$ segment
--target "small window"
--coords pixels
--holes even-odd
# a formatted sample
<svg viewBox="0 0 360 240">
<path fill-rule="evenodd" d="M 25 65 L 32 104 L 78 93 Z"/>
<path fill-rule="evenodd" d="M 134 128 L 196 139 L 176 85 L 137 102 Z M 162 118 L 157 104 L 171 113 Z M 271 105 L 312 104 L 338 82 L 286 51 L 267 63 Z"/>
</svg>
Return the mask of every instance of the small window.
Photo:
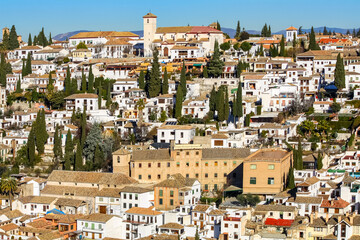
<svg viewBox="0 0 360 240">
<path fill-rule="evenodd" d="M 268 167 L 269 170 L 274 170 L 275 169 L 275 165 L 273 164 L 269 164 Z"/>
<path fill-rule="evenodd" d="M 159 190 L 159 196 L 162 197 L 163 195 L 163 190 Z"/>
<path fill-rule="evenodd" d="M 274 178 L 268 178 L 268 183 L 269 185 L 273 185 L 274 183 Z"/>
<path fill-rule="evenodd" d="M 256 177 L 250 177 L 250 184 L 256 184 Z"/>
<path fill-rule="evenodd" d="M 227 166 L 227 162 L 225 160 L 224 162 L 224 166 Z"/>
<path fill-rule="evenodd" d="M 196 167 L 199 167 L 199 162 L 196 162 Z"/>
<path fill-rule="evenodd" d="M 170 197 L 174 197 L 174 191 L 172 189 L 170 192 Z"/>
<path fill-rule="evenodd" d="M 216 173 L 214 173 L 214 178 L 217 178 L 218 176 L 218 174 Z"/>
<path fill-rule="evenodd" d="M 205 173 L 205 178 L 208 178 L 208 173 Z"/>
<path fill-rule="evenodd" d="M 252 170 L 256 170 L 257 169 L 257 165 L 255 164 L 250 164 L 250 169 Z"/>
</svg>

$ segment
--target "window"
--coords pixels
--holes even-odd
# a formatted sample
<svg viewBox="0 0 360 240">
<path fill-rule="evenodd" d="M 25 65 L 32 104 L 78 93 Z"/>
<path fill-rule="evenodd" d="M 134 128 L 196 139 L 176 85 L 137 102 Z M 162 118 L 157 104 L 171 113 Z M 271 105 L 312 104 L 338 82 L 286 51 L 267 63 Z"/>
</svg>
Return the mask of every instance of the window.
<svg viewBox="0 0 360 240">
<path fill-rule="evenodd" d="M 142 175 L 140 175 L 139 174 L 138 179 L 142 179 Z"/>
<path fill-rule="evenodd" d="M 275 165 L 273 164 L 269 164 L 268 167 L 269 170 L 274 170 L 275 169 Z"/>
<path fill-rule="evenodd" d="M 227 166 L 227 162 L 225 160 L 224 165 L 225 166 Z"/>
<path fill-rule="evenodd" d="M 163 203 L 163 199 L 161 197 L 159 200 L 159 205 L 162 205 Z"/>
<path fill-rule="evenodd" d="M 238 228 L 238 224 L 236 224 L 235 223 L 234 228 Z"/>
<path fill-rule="evenodd" d="M 168 162 L 167 165 L 167 167 L 170 167 L 170 162 Z"/>
<path fill-rule="evenodd" d="M 199 167 L 199 162 L 196 162 L 196 167 Z"/>
<path fill-rule="evenodd" d="M 170 205 L 173 206 L 174 204 L 174 200 L 172 199 L 170 199 Z"/>
<path fill-rule="evenodd" d="M 159 173 L 157 176 L 158 179 L 161 179 L 161 175 Z"/>
<path fill-rule="evenodd" d="M 186 166 L 189 167 L 190 163 L 189 165 L 189 162 L 186 162 Z"/>
<path fill-rule="evenodd" d="M 257 165 L 255 164 L 250 164 L 250 169 L 253 170 L 257 169 Z"/>
<path fill-rule="evenodd" d="M 225 222 L 224 227 L 228 228 L 228 224 L 226 223 Z"/>
<path fill-rule="evenodd" d="M 216 173 L 214 173 L 214 177 L 217 178 L 218 176 L 218 174 Z"/>
<path fill-rule="evenodd" d="M 226 177 L 227 177 L 227 173 L 224 173 L 223 176 Z"/>
<path fill-rule="evenodd" d="M 162 197 L 163 195 L 163 190 L 159 190 L 159 196 Z"/>
<path fill-rule="evenodd" d="M 273 185 L 274 183 L 274 178 L 268 178 L 268 183 L 269 185 Z"/>
<path fill-rule="evenodd" d="M 186 153 L 187 157 L 189 154 L 188 150 Z"/>
<path fill-rule="evenodd" d="M 205 190 L 208 190 L 208 184 L 205 184 Z"/>
<path fill-rule="evenodd" d="M 151 179 L 151 175 L 149 173 L 148 177 L 149 181 Z"/>
<path fill-rule="evenodd" d="M 197 172 L 195 175 L 195 178 L 199 178 L 199 174 Z"/>
<path fill-rule="evenodd" d="M 139 162 L 139 168 L 143 167 L 142 166 L 141 162 L 140 164 Z"/>
<path fill-rule="evenodd" d="M 170 192 L 170 197 L 174 197 L 174 191 L 172 189 Z"/>
<path fill-rule="evenodd" d="M 159 168 L 161 167 L 161 163 L 159 163 L 157 164 Z"/>
<path fill-rule="evenodd" d="M 151 168 L 151 163 L 148 163 L 148 167 Z"/>
<path fill-rule="evenodd" d="M 233 165 L 236 165 L 236 161 L 233 161 Z"/>
<path fill-rule="evenodd" d="M 205 162 L 205 166 L 208 166 L 208 162 Z"/>
<path fill-rule="evenodd" d="M 205 173 L 205 178 L 208 178 L 208 173 Z"/>
<path fill-rule="evenodd" d="M 186 178 L 189 178 L 189 174 L 186 174 Z"/>
<path fill-rule="evenodd" d="M 200 152 L 196 151 L 196 155 L 199 155 L 199 153 Z"/>
<path fill-rule="evenodd" d="M 177 162 L 176 166 L 177 164 L 177 167 L 180 167 L 180 162 Z"/>
<path fill-rule="evenodd" d="M 250 184 L 256 184 L 256 177 L 250 177 Z"/>
</svg>

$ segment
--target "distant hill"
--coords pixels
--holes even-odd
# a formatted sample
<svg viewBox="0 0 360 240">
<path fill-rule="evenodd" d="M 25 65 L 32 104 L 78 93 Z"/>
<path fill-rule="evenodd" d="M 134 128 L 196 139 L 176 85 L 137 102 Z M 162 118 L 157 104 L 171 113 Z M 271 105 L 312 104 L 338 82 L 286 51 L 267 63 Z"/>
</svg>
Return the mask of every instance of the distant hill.
<svg viewBox="0 0 360 240">
<path fill-rule="evenodd" d="M 75 35 L 80 32 L 89 32 L 89 30 L 80 30 L 76 31 L 59 34 L 53 37 L 53 39 L 60 41 L 66 40 L 68 38 Z M 222 31 L 227 34 L 232 38 L 233 38 L 236 32 L 236 30 L 235 29 L 222 27 Z M 327 30 L 332 32 L 334 31 L 338 33 L 346 34 L 346 33 L 348 29 L 347 29 L 332 27 L 327 27 Z M 129 31 L 142 37 L 143 37 L 143 30 L 137 30 L 135 31 Z M 245 30 L 250 34 L 260 34 L 260 31 L 256 30 Z M 315 33 L 316 32 L 322 32 L 324 27 L 318 27 L 314 28 Z M 282 30 L 277 32 L 273 32 L 273 34 L 281 34 L 285 35 L 286 30 Z M 311 31 L 311 29 L 303 29 L 303 33 L 304 31 L 306 33 Z M 350 29 L 349 28 L 350 32 L 352 32 L 352 29 Z"/>
</svg>

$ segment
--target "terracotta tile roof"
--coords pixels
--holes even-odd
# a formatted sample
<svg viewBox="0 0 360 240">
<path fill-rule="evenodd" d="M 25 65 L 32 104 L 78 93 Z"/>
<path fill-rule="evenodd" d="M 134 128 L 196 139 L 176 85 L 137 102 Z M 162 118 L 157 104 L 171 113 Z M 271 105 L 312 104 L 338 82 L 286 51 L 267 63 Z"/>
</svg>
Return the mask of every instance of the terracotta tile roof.
<svg viewBox="0 0 360 240">
<path fill-rule="evenodd" d="M 142 17 L 144 18 L 157 18 L 157 16 L 149 12 L 148 14 L 147 12 L 147 14 Z"/>
<path fill-rule="evenodd" d="M 196 205 L 194 209 L 191 211 L 196 212 L 206 212 L 210 207 L 210 205 L 201 204 L 197 204 L 199 205 Z"/>
<path fill-rule="evenodd" d="M 194 183 L 197 180 L 194 178 L 187 178 L 183 177 L 180 173 L 176 173 L 178 174 L 171 175 L 168 179 L 164 180 L 154 186 L 157 187 L 161 187 L 172 188 L 176 188 L 191 187 Z"/>
<path fill-rule="evenodd" d="M 172 223 L 169 223 L 159 226 L 159 228 L 176 229 L 183 229 L 184 227 L 183 225 L 176 223 L 170 222 Z"/>
<path fill-rule="evenodd" d="M 136 161 L 143 160 L 170 160 L 170 153 L 168 149 L 160 149 L 156 150 L 137 150 L 133 151 L 132 158 L 132 160 Z"/>
<path fill-rule="evenodd" d="M 110 215 L 98 213 L 93 213 L 95 214 L 92 214 L 77 218 L 79 219 L 79 220 L 95 222 L 102 222 L 104 223 L 108 221 L 112 218 L 116 216 L 114 215 Z"/>
<path fill-rule="evenodd" d="M 130 185 L 128 186 L 126 186 L 120 190 L 120 192 L 133 193 L 144 193 L 153 191 L 153 189 L 142 187 L 134 185 L 135 186 Z"/>
<path fill-rule="evenodd" d="M 136 180 L 121 173 L 92 172 L 72 171 L 64 171 L 54 170 L 48 178 L 48 183 L 49 181 L 62 182 L 68 182 L 87 183 L 100 184 L 117 185 L 137 183 Z"/>
<path fill-rule="evenodd" d="M 338 200 L 326 200 L 324 199 L 320 207 L 325 208 L 344 208 L 348 206 L 349 204 L 348 202 L 340 198 L 336 199 Z"/>
<path fill-rule="evenodd" d="M 138 35 L 131 32 L 125 32 L 107 31 L 98 31 L 94 32 L 81 32 L 69 38 L 72 39 L 90 38 L 109 37 L 138 37 Z"/>
<path fill-rule="evenodd" d="M 116 39 L 112 38 L 106 42 L 105 45 L 133 45 L 127 41 L 130 41 L 127 39 Z"/>
<path fill-rule="evenodd" d="M 317 218 L 313 220 L 313 223 L 311 223 L 310 222 L 309 227 L 318 227 L 323 228 L 327 227 L 327 224 L 324 218 L 320 217 L 321 218 Z"/>
<path fill-rule="evenodd" d="M 46 185 L 42 191 L 41 190 L 42 195 L 62 196 L 70 195 L 73 196 L 86 196 L 93 197 L 97 196 L 97 195 L 99 191 L 97 188 L 79 187 L 67 186 L 62 186 Z"/>
<path fill-rule="evenodd" d="M 161 234 L 157 234 L 156 235 L 152 235 L 142 238 L 137 239 L 139 240 L 176 240 L 178 239 L 178 235 Z"/>
<path fill-rule="evenodd" d="M 189 130 L 194 129 L 196 128 L 190 125 L 165 125 L 158 128 L 159 129 L 167 129 L 174 130 L 172 129 L 177 130 Z"/>
<path fill-rule="evenodd" d="M 210 137 L 213 139 L 228 139 L 228 136 L 227 136 L 223 134 L 214 134 Z"/>
<path fill-rule="evenodd" d="M 46 233 L 45 233 L 38 236 L 36 237 L 40 240 L 56 240 L 63 237 L 58 231 L 54 231 Z"/>
<path fill-rule="evenodd" d="M 264 223 L 265 225 L 276 226 L 286 227 L 290 227 L 291 225 L 294 221 L 295 220 L 281 219 L 267 218 Z"/>
<path fill-rule="evenodd" d="M 43 49 L 41 47 L 37 46 L 23 46 L 14 50 L 34 50 Z"/>
<path fill-rule="evenodd" d="M 321 204 L 323 199 L 320 197 L 308 197 L 298 196 L 294 199 L 295 198 L 291 198 L 287 201 L 290 202 L 300 203 L 311 204 Z"/>
<path fill-rule="evenodd" d="M 243 159 L 250 155 L 250 149 L 246 148 L 219 148 L 215 149 L 207 148 L 202 150 L 202 159 L 204 160 L 217 159 Z"/>
<path fill-rule="evenodd" d="M 60 218 L 58 222 L 61 223 L 69 224 L 72 223 L 76 222 L 76 220 L 81 218 L 84 216 L 81 214 L 68 214 Z"/>
<path fill-rule="evenodd" d="M 5 224 L 7 225 L 0 226 L 0 230 L 1 229 L 6 232 L 19 228 L 19 226 L 13 223 L 9 223 L 11 224 Z"/>
<path fill-rule="evenodd" d="M 9 219 L 11 219 L 18 218 L 24 216 L 24 215 L 21 211 L 17 210 L 12 210 L 14 211 L 10 211 L 3 214 Z"/>
<path fill-rule="evenodd" d="M 223 211 L 219 209 L 214 209 L 210 211 L 209 214 L 210 215 L 225 215 L 226 211 Z"/>
<path fill-rule="evenodd" d="M 260 212 L 274 211 L 291 212 L 295 211 L 296 207 L 294 206 L 276 205 L 258 205 L 255 207 L 255 211 Z"/>
<path fill-rule="evenodd" d="M 314 176 L 314 177 L 309 178 L 304 181 L 304 182 L 297 184 L 297 186 L 309 186 L 314 184 L 320 181 L 317 177 Z"/>
<path fill-rule="evenodd" d="M 97 196 L 106 197 L 120 197 L 120 189 L 118 188 L 104 188 L 98 192 Z"/>
<path fill-rule="evenodd" d="M 297 28 L 296 28 L 292 26 L 286 29 L 288 31 L 297 30 Z"/>
<path fill-rule="evenodd" d="M 19 198 L 18 200 L 24 204 L 31 203 L 46 204 L 50 204 L 56 200 L 56 198 L 54 197 L 36 196 L 27 196 L 25 197 Z"/>
<path fill-rule="evenodd" d="M 148 208 L 136 207 L 132 207 L 132 208 L 126 211 L 126 213 L 130 214 L 141 215 L 160 215 L 163 213 L 158 211 L 152 210 L 152 207 Z"/>
<path fill-rule="evenodd" d="M 75 207 L 79 207 L 86 204 L 85 201 L 81 200 L 65 198 L 60 198 L 54 203 L 56 207 L 57 206 L 64 206 Z"/>
</svg>

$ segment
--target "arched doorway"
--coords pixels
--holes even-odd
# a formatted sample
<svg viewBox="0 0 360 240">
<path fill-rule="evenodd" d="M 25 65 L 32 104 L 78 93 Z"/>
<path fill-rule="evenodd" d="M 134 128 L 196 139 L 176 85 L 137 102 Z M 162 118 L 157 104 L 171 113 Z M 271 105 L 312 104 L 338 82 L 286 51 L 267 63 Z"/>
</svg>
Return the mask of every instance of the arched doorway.
<svg viewBox="0 0 360 240">
<path fill-rule="evenodd" d="M 165 47 L 164 50 L 164 56 L 167 57 L 169 55 L 169 51 L 168 47 Z"/>
</svg>

